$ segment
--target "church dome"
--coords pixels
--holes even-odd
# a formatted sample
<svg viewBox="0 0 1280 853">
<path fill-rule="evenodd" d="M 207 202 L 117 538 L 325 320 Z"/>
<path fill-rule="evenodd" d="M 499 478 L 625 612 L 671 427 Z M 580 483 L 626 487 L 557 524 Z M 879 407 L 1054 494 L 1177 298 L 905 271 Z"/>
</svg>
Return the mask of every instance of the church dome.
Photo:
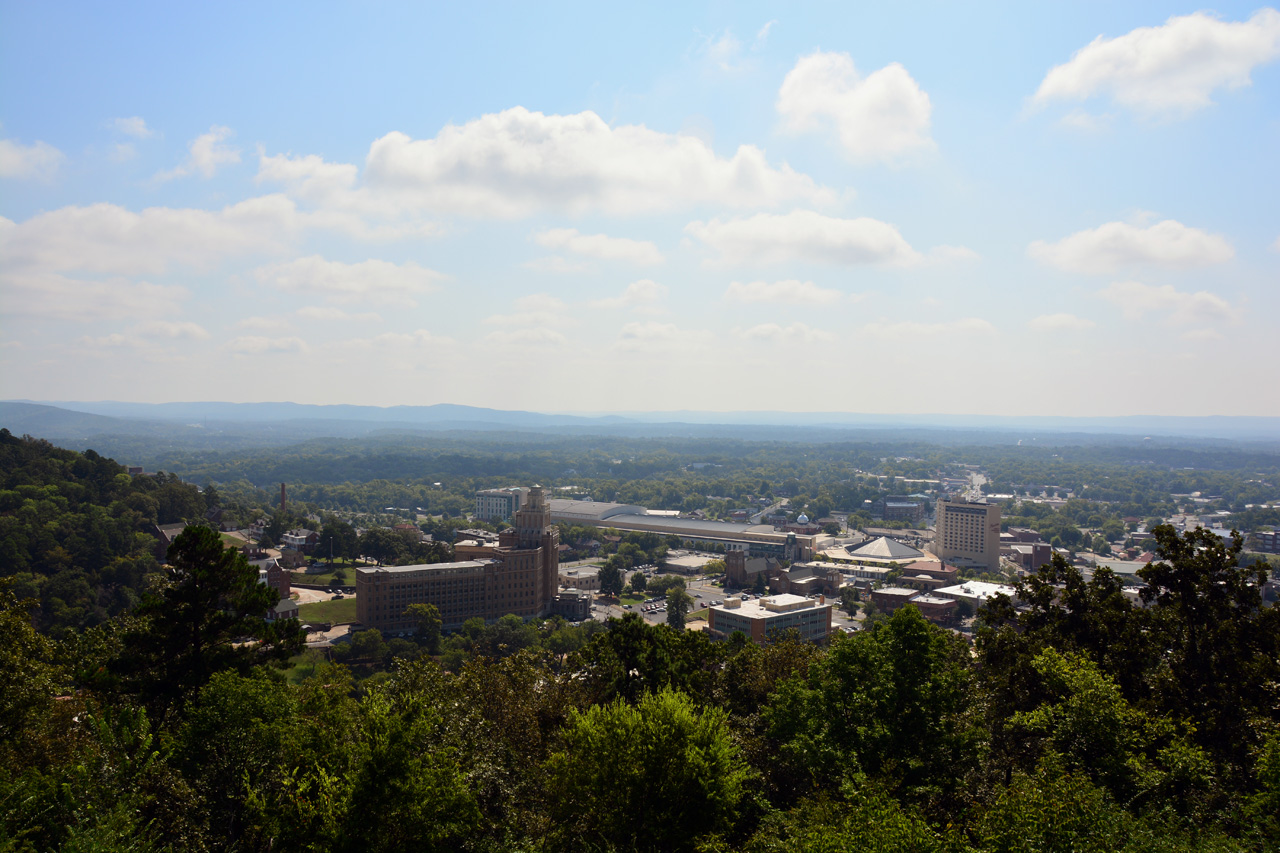
<svg viewBox="0 0 1280 853">
<path fill-rule="evenodd" d="M 808 524 L 810 520 L 806 513 L 801 513 L 797 519 L 797 522 L 801 524 Z"/>
</svg>

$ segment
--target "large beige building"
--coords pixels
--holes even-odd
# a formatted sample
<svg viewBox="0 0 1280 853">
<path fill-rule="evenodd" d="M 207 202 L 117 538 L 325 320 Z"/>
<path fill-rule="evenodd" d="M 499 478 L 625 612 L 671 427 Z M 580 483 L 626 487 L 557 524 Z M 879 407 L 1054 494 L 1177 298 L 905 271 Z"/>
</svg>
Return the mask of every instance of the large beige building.
<svg viewBox="0 0 1280 853">
<path fill-rule="evenodd" d="M 433 603 L 440 610 L 444 628 L 456 628 L 472 616 L 493 620 L 510 613 L 524 617 L 544 616 L 550 613 L 558 591 L 558 562 L 559 530 L 551 522 L 550 512 L 541 487 L 533 487 L 524 505 L 513 514 L 513 526 L 500 534 L 497 545 L 472 545 L 454 555 L 468 558 L 457 562 L 393 567 L 357 568 L 357 620 L 366 626 L 393 633 L 413 630 L 416 624 L 403 613 L 413 603 Z"/>
<path fill-rule="evenodd" d="M 796 630 L 803 639 L 818 642 L 826 641 L 831 631 L 832 606 L 820 596 L 816 599 L 790 594 L 780 594 L 749 601 L 733 596 L 726 598 L 722 605 L 714 605 L 708 608 L 708 630 L 713 636 L 726 637 L 739 630 L 755 643 L 765 643 L 789 630 Z"/>
<path fill-rule="evenodd" d="M 1000 510 L 998 505 L 943 497 L 938 502 L 933 551 L 943 562 L 966 568 L 979 568 L 991 571 L 998 571 L 1000 563 Z"/>
</svg>

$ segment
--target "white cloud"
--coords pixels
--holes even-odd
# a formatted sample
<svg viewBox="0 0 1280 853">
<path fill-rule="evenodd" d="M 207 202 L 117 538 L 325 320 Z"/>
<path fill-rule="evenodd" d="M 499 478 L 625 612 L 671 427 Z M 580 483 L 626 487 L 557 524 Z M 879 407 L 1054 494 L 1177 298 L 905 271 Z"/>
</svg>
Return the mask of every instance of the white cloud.
<svg viewBox="0 0 1280 853">
<path fill-rule="evenodd" d="M 518 107 L 442 129 L 434 138 L 419 141 L 396 131 L 373 142 L 364 167 L 365 190 L 384 208 L 431 210 L 475 216 L 520 217 L 548 209 L 578 213 L 597 211 L 623 215 L 677 209 L 698 203 L 734 207 L 758 207 L 798 200 L 815 203 L 832 200 L 835 195 L 784 164 L 773 168 L 759 148 L 743 145 L 729 158 L 719 157 L 705 142 L 690 136 L 666 134 L 640 125 L 610 126 L 592 111 L 571 115 L 547 115 Z"/>
<path fill-rule="evenodd" d="M 1058 332 L 1083 331 L 1094 327 L 1095 325 L 1092 321 L 1067 313 L 1054 313 L 1056 314 L 1041 315 L 1031 319 L 1028 323 L 1029 328 L 1037 331 Z"/>
<path fill-rule="evenodd" d="M 155 134 L 146 124 L 144 119 L 137 116 L 131 117 L 119 117 L 112 120 L 111 125 L 116 132 L 138 139 L 146 139 L 151 137 Z"/>
<path fill-rule="evenodd" d="M 840 219 L 805 210 L 797 210 L 783 215 L 760 214 L 747 218 L 690 223 L 685 229 L 686 233 L 719 252 L 723 261 L 729 263 L 754 262 L 815 261 L 845 265 L 880 263 L 904 265 L 920 262 L 921 256 L 905 240 L 894 226 L 871 218 Z"/>
<path fill-rule="evenodd" d="M 1098 36 L 1067 62 L 1050 70 L 1033 97 L 1039 105 L 1054 99 L 1080 100 L 1107 93 L 1118 103 L 1148 113 L 1188 113 L 1212 104 L 1212 93 L 1219 88 L 1233 89 L 1249 85 L 1251 70 L 1280 56 L 1280 12 L 1264 7 L 1245 22 L 1224 22 L 1204 12 L 1172 17 L 1162 26 L 1138 28 L 1113 40 Z"/>
<path fill-rule="evenodd" d="M 515 313 L 500 315 L 491 315 L 483 320 L 487 324 L 508 327 L 548 327 L 564 325 L 572 321 L 567 312 L 568 307 L 563 300 L 544 293 L 525 295 L 514 302 Z"/>
<path fill-rule="evenodd" d="M 761 46 L 766 41 L 773 27 L 778 23 L 778 19 L 772 19 L 764 24 L 758 31 L 755 37 L 755 46 Z"/>
<path fill-rule="evenodd" d="M 239 150 L 228 146 L 223 143 L 234 134 L 230 128 L 215 125 L 206 133 L 189 142 L 187 159 L 174 169 L 158 173 L 155 179 L 165 181 L 199 172 L 206 179 L 212 178 L 220 166 L 237 163 L 241 160 Z"/>
<path fill-rule="evenodd" d="M 136 330 L 138 334 L 148 337 L 159 337 L 177 340 L 204 340 L 210 337 L 209 332 L 197 323 L 188 321 L 182 322 L 155 321 L 138 326 Z"/>
<path fill-rule="evenodd" d="M 352 264 L 327 260 L 317 254 L 284 263 L 268 265 L 255 270 L 255 276 L 261 282 L 291 293 L 316 294 L 334 302 L 344 303 L 361 301 L 416 306 L 414 297 L 435 290 L 443 276 L 439 273 L 410 262 L 401 265 L 374 259 Z"/>
<path fill-rule="evenodd" d="M 350 313 L 332 306 L 306 306 L 295 311 L 296 315 L 304 319 L 324 321 L 358 321 L 365 322 L 369 321 L 380 322 L 383 318 L 376 313 L 369 312 L 359 313 Z"/>
<path fill-rule="evenodd" d="M 533 237 L 539 245 L 554 250 L 561 250 L 603 260 L 623 260 L 639 265 L 649 265 L 661 263 L 664 257 L 653 242 L 614 237 L 602 234 L 585 235 L 572 228 L 557 228 L 540 232 Z"/>
<path fill-rule="evenodd" d="M 342 348 L 363 350 L 384 351 L 389 348 L 404 350 L 411 350 L 453 345 L 455 341 L 451 337 L 437 335 L 425 329 L 419 329 L 409 333 L 386 332 L 369 338 L 354 338 L 341 341 L 337 345 Z"/>
<path fill-rule="evenodd" d="M 250 199 L 217 211 L 176 208 L 148 208 L 138 213 L 104 202 L 84 207 L 65 207 L 37 215 L 19 224 L 9 222 L 0 229 L 0 268 L 7 270 L 62 271 L 78 270 L 94 273 L 129 275 L 161 275 L 176 265 L 207 269 L 226 257 L 280 252 L 301 225 L 293 202 L 280 195 Z"/>
<path fill-rule="evenodd" d="M 117 278 L 102 280 L 83 280 L 51 272 L 17 271 L 0 274 L 0 289 L 4 294 L 5 313 L 14 315 L 77 321 L 125 320 L 177 313 L 190 293 L 183 287 Z"/>
<path fill-rule="evenodd" d="M 811 344 L 826 343 L 834 340 L 835 336 L 828 332 L 813 328 L 803 323 L 797 322 L 784 327 L 775 323 L 760 324 L 745 330 L 742 334 L 747 338 L 752 340 L 785 343 Z"/>
<path fill-rule="evenodd" d="M 941 245 L 930 248 L 924 261 L 931 264 L 946 264 L 979 261 L 981 257 L 977 252 L 967 247 L 946 245 Z"/>
<path fill-rule="evenodd" d="M 656 348 L 672 348 L 684 346 L 692 343 L 692 333 L 681 329 L 674 324 L 650 321 L 646 322 L 634 322 L 624 325 L 620 331 L 615 346 L 625 350 L 652 350 Z"/>
<path fill-rule="evenodd" d="M 537 271 L 558 274 L 568 274 L 588 272 L 594 269 L 590 263 L 570 260 L 558 255 L 553 255 L 534 259 L 521 263 L 522 267 Z"/>
<path fill-rule="evenodd" d="M 29 146 L 7 139 L 0 139 L 0 178 L 29 179 L 46 180 L 52 178 L 65 158 L 62 151 L 40 140 Z"/>
<path fill-rule="evenodd" d="M 1235 323 L 1239 321 L 1239 314 L 1224 298 L 1206 291 L 1188 292 L 1179 291 L 1170 285 L 1154 286 L 1135 281 L 1114 282 L 1099 292 L 1099 296 L 1117 306 L 1126 319 L 1137 320 L 1151 314 L 1174 326 L 1203 326 L 1207 324 Z"/>
<path fill-rule="evenodd" d="M 307 352 L 308 348 L 307 343 L 298 337 L 241 336 L 228 342 L 225 347 L 233 353 L 251 355 L 285 352 Z"/>
<path fill-rule="evenodd" d="M 642 279 L 629 284 L 620 296 L 596 301 L 593 306 L 607 309 L 628 308 L 644 313 L 652 313 L 660 311 L 660 304 L 668 295 L 668 287 L 649 279 Z"/>
<path fill-rule="evenodd" d="M 859 328 L 858 334 L 866 336 L 887 339 L 910 339 L 918 343 L 931 343 L 935 344 L 960 342 L 967 338 L 984 337 L 995 333 L 995 328 L 987 319 L 972 317 L 945 322 L 929 323 L 909 321 L 891 322 L 882 319 L 875 323 L 867 324 Z"/>
<path fill-rule="evenodd" d="M 734 71 L 739 69 L 737 62 L 741 54 L 742 43 L 727 29 L 718 36 L 708 37 L 705 42 L 705 48 L 708 59 L 723 71 Z"/>
<path fill-rule="evenodd" d="M 932 148 L 934 143 L 929 135 L 931 110 L 930 99 L 901 64 L 893 63 L 862 78 L 848 53 L 816 52 L 800 59 L 786 77 L 779 91 L 776 107 L 791 131 L 800 132 L 816 130 L 831 122 L 847 155 L 857 161 L 892 160 L 908 152 Z"/>
<path fill-rule="evenodd" d="M 546 347 L 561 346 L 569 343 L 567 338 L 561 331 L 541 326 L 531 326 L 529 327 L 519 327 L 490 332 L 483 338 L 487 343 L 502 344 L 515 347 Z"/>
<path fill-rule="evenodd" d="M 811 281 L 802 281 L 790 279 L 775 282 L 757 281 L 747 283 L 735 282 L 730 283 L 724 294 L 725 301 L 747 303 L 772 303 L 798 305 L 829 305 L 838 302 L 843 298 L 839 290 L 820 288 Z"/>
<path fill-rule="evenodd" d="M 1054 243 L 1035 241 L 1028 248 L 1028 254 L 1034 259 L 1069 271 L 1091 273 L 1103 273 L 1134 265 L 1153 265 L 1174 268 L 1195 268 L 1228 261 L 1234 256 L 1234 250 L 1225 237 L 1187 226 L 1173 220 L 1165 220 L 1145 228 L 1124 222 L 1111 222 L 1094 229 L 1083 230 Z"/>
<path fill-rule="evenodd" d="M 235 328 L 242 329 L 264 331 L 278 330 L 283 327 L 289 326 L 289 322 L 277 318 L 258 316 L 251 316 L 243 318 L 236 323 Z"/>
<path fill-rule="evenodd" d="M 294 156 L 287 154 L 269 156 L 259 153 L 259 170 L 255 177 L 255 182 L 270 182 L 284 185 L 291 195 L 315 203 L 321 203 L 354 189 L 357 183 L 358 169 L 355 165 L 327 162 L 317 155 Z"/>
</svg>

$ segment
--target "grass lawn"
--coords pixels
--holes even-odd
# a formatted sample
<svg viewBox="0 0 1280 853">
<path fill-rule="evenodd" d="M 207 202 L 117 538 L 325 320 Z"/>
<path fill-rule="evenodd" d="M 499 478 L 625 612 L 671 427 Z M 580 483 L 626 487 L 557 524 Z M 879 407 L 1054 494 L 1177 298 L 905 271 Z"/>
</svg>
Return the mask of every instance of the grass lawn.
<svg viewBox="0 0 1280 853">
<path fill-rule="evenodd" d="M 292 685 L 300 684 L 304 680 L 314 675 L 325 658 L 324 654 L 320 650 L 309 648 L 289 660 L 293 665 L 285 671 L 287 681 Z"/>
<path fill-rule="evenodd" d="M 240 537 L 224 532 L 220 533 L 221 541 L 226 545 L 231 547 L 240 548 L 247 544 L 246 540 Z"/>
<path fill-rule="evenodd" d="M 620 598 L 620 604 L 631 604 L 633 605 L 644 602 L 647 596 L 643 595 L 638 595 L 624 596 Z"/>
<path fill-rule="evenodd" d="M 348 597 L 343 599 L 301 604 L 299 608 L 299 616 L 302 622 L 328 622 L 335 623 L 356 621 L 357 615 L 357 600 L 353 597 Z"/>
<path fill-rule="evenodd" d="M 334 576 L 335 572 L 331 571 L 309 574 L 299 571 L 293 571 L 291 583 L 298 584 L 319 585 L 328 586 Z M 355 573 L 353 569 L 344 570 L 342 585 L 352 587 L 355 583 Z"/>
<path fill-rule="evenodd" d="M 706 608 L 701 609 L 690 612 L 686 617 L 686 621 L 699 620 L 706 620 L 708 612 Z"/>
</svg>

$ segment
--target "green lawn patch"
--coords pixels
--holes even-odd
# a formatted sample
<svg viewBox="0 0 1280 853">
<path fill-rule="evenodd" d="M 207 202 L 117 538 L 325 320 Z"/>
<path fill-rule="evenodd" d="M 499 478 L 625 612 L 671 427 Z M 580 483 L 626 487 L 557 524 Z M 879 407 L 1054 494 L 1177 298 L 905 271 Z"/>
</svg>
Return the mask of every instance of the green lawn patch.
<svg viewBox="0 0 1280 853">
<path fill-rule="evenodd" d="M 706 620 L 708 611 L 706 607 L 689 613 L 686 617 L 686 621 L 697 620 Z"/>
<path fill-rule="evenodd" d="M 302 622 L 325 622 L 336 623 L 357 621 L 357 600 L 353 597 L 348 597 L 340 600 L 336 599 L 327 601 L 301 604 L 299 608 L 299 615 Z"/>
<path fill-rule="evenodd" d="M 298 655 L 290 658 L 289 663 L 293 665 L 285 670 L 286 679 L 292 685 L 297 685 L 306 679 L 314 676 L 325 659 L 324 653 L 318 649 L 308 648 Z"/>
</svg>

